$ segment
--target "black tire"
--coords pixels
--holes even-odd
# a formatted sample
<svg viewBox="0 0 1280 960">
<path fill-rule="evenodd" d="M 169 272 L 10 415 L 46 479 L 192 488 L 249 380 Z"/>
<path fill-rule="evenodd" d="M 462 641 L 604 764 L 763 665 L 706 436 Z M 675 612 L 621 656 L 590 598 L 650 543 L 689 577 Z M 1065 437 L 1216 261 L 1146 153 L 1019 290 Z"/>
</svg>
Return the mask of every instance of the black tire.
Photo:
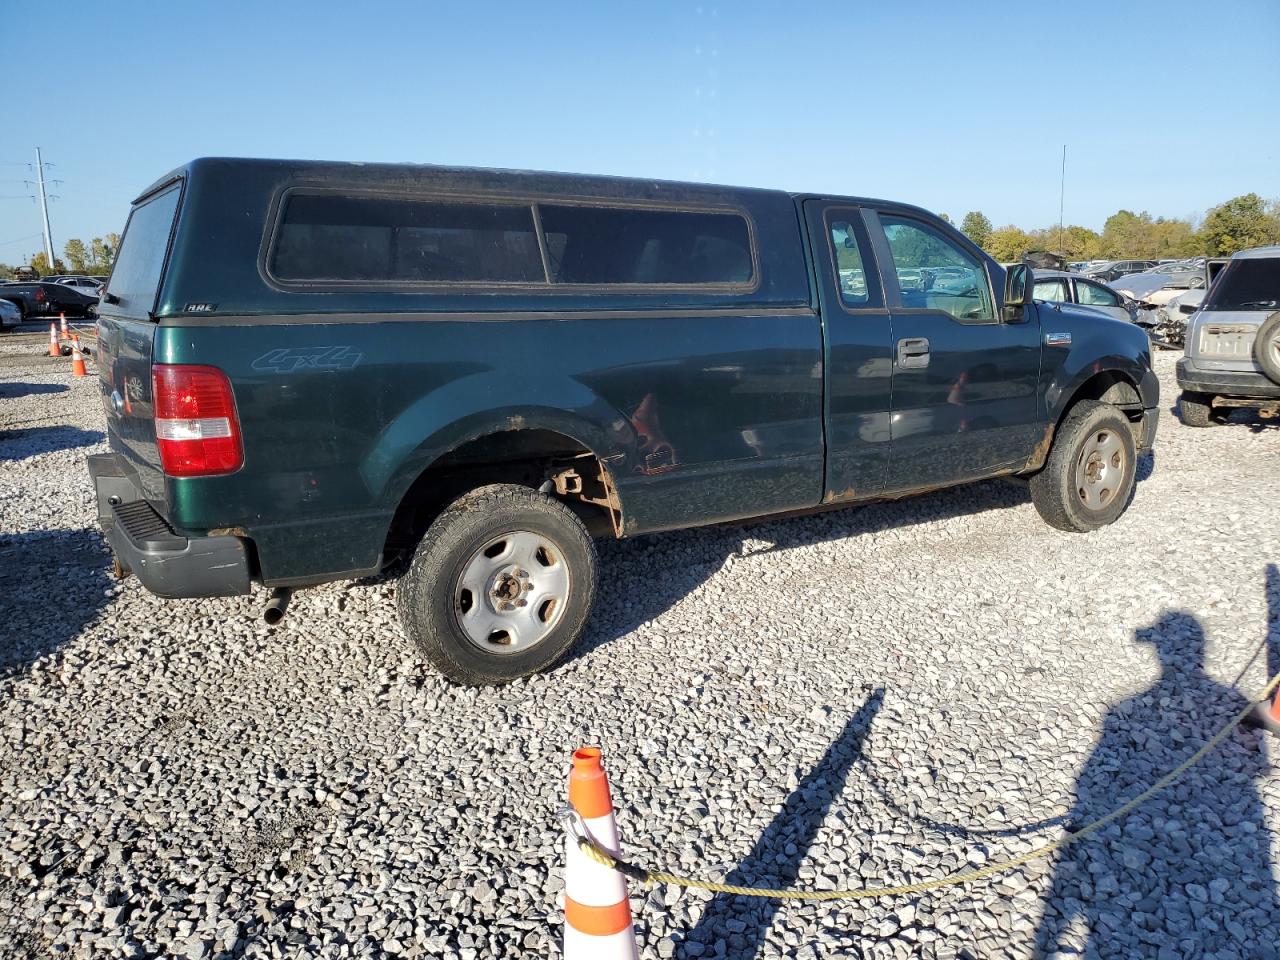
<svg viewBox="0 0 1280 960">
<path fill-rule="evenodd" d="M 408 637 L 446 678 L 465 685 L 500 684 L 547 669 L 563 657 L 581 634 L 593 605 L 597 579 L 597 562 L 594 544 L 581 520 L 561 502 L 524 486 L 498 484 L 477 488 L 454 501 L 429 527 L 397 589 L 397 602 L 401 623 Z M 503 642 L 484 646 L 469 637 L 460 620 L 473 602 L 494 603 L 488 597 L 474 598 L 460 585 L 465 571 L 480 558 L 486 547 L 507 537 L 527 534 L 547 540 L 559 551 L 545 567 L 566 563 L 568 591 L 548 633 L 521 650 L 503 652 Z M 488 608 L 491 617 L 503 617 Z"/>
<path fill-rule="evenodd" d="M 1178 406 L 1179 417 L 1182 423 L 1188 427 L 1201 428 L 1209 427 L 1216 422 L 1213 415 L 1212 396 L 1205 394 L 1187 391 L 1183 391 L 1179 397 Z"/>
<path fill-rule="evenodd" d="M 1253 348 L 1254 358 L 1268 378 L 1280 385 L 1280 311 L 1269 316 L 1258 329 Z"/>
<path fill-rule="evenodd" d="M 1136 482 L 1137 455 L 1132 429 L 1125 415 L 1114 405 L 1097 401 L 1080 401 L 1068 412 L 1057 432 L 1044 469 L 1030 478 L 1031 497 L 1039 514 L 1050 526 L 1069 532 L 1089 532 L 1110 524 L 1120 517 L 1131 502 Z M 1104 471 L 1097 481 L 1088 479 L 1100 441 L 1105 449 L 1114 451 L 1111 457 L 1096 459 L 1103 469 L 1117 471 L 1109 482 Z M 1077 482 L 1078 470 L 1085 473 L 1084 488 Z M 1098 505 L 1091 505 L 1090 500 L 1100 498 Z"/>
</svg>

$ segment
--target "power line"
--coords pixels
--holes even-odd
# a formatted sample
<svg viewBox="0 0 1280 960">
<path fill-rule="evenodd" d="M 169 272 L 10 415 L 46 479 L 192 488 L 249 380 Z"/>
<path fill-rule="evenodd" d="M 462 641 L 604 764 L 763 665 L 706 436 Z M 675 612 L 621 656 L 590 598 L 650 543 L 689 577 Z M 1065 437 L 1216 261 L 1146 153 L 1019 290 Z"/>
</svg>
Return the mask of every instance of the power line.
<svg viewBox="0 0 1280 960">
<path fill-rule="evenodd" d="M 6 241 L 0 241 L 0 246 L 5 246 L 27 241 L 33 239 L 41 237 L 42 235 L 38 233 Z"/>
</svg>

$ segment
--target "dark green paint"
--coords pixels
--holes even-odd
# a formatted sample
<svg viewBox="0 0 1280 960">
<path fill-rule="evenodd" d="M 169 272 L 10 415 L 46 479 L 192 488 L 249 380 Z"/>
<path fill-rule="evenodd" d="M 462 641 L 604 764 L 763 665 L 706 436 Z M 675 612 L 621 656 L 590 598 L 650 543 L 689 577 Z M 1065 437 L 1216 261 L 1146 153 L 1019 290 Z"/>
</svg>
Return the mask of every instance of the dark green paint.
<svg viewBox="0 0 1280 960">
<path fill-rule="evenodd" d="M 104 395 L 128 381 L 134 392 L 127 412 L 109 411 L 111 442 L 145 493 L 181 532 L 232 531 L 253 540 L 262 577 L 268 583 L 343 578 L 376 569 L 392 516 L 412 482 L 441 457 L 474 438 L 535 427 L 563 434 L 602 458 L 615 481 L 627 535 L 803 509 L 834 499 L 871 499 L 1023 469 L 1074 389 L 1099 370 L 1117 370 L 1141 388 L 1144 405 L 1155 406 L 1155 387 L 1141 330 L 1089 312 L 1030 307 L 1021 323 L 966 324 L 916 310 L 845 311 L 837 299 L 821 213 L 827 205 L 907 211 L 958 237 L 927 214 L 897 205 L 650 182 L 431 168 L 207 160 L 183 168 L 184 194 L 154 323 L 116 318 L 104 301 L 101 327 Z M 753 293 L 582 294 L 544 289 L 489 293 L 406 291 L 289 292 L 273 288 L 259 268 L 273 202 L 281 190 L 302 183 L 404 192 L 460 189 L 544 196 L 587 196 L 729 205 L 749 215 L 759 247 L 761 286 Z M 153 362 L 216 365 L 232 378 L 245 446 L 245 466 L 232 476 L 180 480 L 162 477 L 155 454 L 149 364 Z M 895 370 L 892 344 L 901 336 L 928 336 L 934 348 L 929 369 Z M 1041 331 L 1076 331 L 1071 348 L 1041 348 Z M 1004 271 L 984 258 L 1000 299 Z M 183 314 L 186 304 L 214 305 L 198 315 Z"/>
</svg>

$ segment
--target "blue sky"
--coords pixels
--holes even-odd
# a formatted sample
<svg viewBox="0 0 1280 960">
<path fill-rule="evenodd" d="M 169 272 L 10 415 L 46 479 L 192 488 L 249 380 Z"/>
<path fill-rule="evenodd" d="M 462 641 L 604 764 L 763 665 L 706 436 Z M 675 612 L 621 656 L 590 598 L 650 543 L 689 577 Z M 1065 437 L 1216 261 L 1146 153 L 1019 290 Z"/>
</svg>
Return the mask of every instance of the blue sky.
<svg viewBox="0 0 1280 960">
<path fill-rule="evenodd" d="M 1027 228 L 1056 223 L 1062 146 L 1067 145 L 1066 220 L 1096 228 L 1120 206 L 1167 216 L 1188 216 L 1245 191 L 1280 197 L 1280 4 L 1274 0 L 1142 4 L 1071 2 L 1050 18 L 1030 4 L 922 2 L 759 3 L 391 3 L 309 2 L 62 3 L 49 42 L 7 45 L 4 134 L 0 144 L 0 261 L 18 262 L 40 247 L 38 208 L 19 196 L 37 144 L 61 181 L 51 212 L 55 245 L 122 228 L 131 198 L 165 171 L 197 155 L 234 155 L 482 165 L 697 180 L 901 199 L 960 217 L 971 208 Z"/>
</svg>

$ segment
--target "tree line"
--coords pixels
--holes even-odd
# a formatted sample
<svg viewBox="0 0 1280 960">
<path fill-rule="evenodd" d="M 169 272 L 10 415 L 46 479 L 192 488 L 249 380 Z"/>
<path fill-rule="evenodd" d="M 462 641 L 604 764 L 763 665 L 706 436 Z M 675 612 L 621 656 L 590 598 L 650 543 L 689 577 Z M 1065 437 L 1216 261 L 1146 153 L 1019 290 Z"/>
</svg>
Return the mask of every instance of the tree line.
<svg viewBox="0 0 1280 960">
<path fill-rule="evenodd" d="M 1280 242 L 1280 201 L 1264 201 L 1257 193 L 1248 193 L 1211 208 L 1198 223 L 1190 219 L 1152 217 L 1149 213 L 1120 210 L 1107 219 L 1101 233 L 1075 224 L 1027 231 L 1011 224 L 995 228 L 981 211 L 971 211 L 962 219 L 960 230 L 1000 263 L 1017 262 L 1029 251 L 1051 251 L 1063 255 L 1069 262 L 1102 259 L 1173 259 L 1197 256 L 1228 256 L 1240 250 Z"/>
<path fill-rule="evenodd" d="M 34 253 L 24 262 L 42 277 L 51 275 L 72 274 L 101 275 L 109 274 L 120 245 L 120 234 L 109 233 L 102 237 L 94 237 L 86 244 L 82 239 L 74 238 L 67 241 L 63 249 L 63 256 L 56 255 L 51 265 L 44 251 Z M 6 279 L 14 275 L 18 266 L 0 263 L 0 279 Z"/>
</svg>

